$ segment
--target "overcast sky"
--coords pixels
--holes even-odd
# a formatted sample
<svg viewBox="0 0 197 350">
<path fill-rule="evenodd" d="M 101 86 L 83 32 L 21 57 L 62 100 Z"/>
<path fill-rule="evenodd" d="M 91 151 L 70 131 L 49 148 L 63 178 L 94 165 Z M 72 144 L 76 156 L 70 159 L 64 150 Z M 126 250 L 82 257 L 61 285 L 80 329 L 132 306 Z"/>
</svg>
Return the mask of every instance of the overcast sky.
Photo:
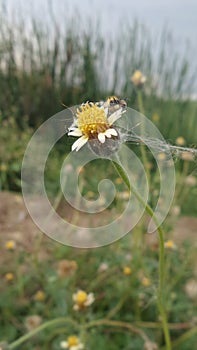
<svg viewBox="0 0 197 350">
<path fill-rule="evenodd" d="M 124 23 L 133 23 L 133 19 L 137 19 L 140 23 L 144 23 L 145 25 L 152 34 L 153 38 L 159 37 L 159 32 L 166 26 L 168 31 L 172 32 L 174 39 L 175 49 L 181 52 L 185 52 L 185 44 L 188 39 L 190 46 L 187 50 L 191 65 L 196 67 L 197 47 L 197 0 L 138 0 L 136 1 L 128 0 L 51 0 L 0 0 L 3 1 L 8 9 L 8 14 L 15 12 L 15 16 L 21 15 L 27 19 L 33 16 L 38 17 L 41 22 L 51 21 L 49 14 L 49 3 L 50 3 L 55 17 L 59 24 L 63 23 L 62 27 L 64 27 L 65 21 L 75 14 L 77 18 L 83 19 L 82 27 L 86 22 L 88 17 L 92 18 L 93 22 L 99 21 L 99 31 L 107 37 L 112 34 L 115 38 L 118 32 L 120 32 Z M 81 15 L 78 17 L 77 12 Z"/>
<path fill-rule="evenodd" d="M 56 16 L 62 19 L 64 14 L 73 13 L 77 8 L 83 17 L 86 13 L 94 19 L 99 18 L 101 23 L 101 30 L 105 32 L 117 32 L 120 28 L 120 22 L 125 21 L 130 22 L 135 18 L 149 26 L 155 33 L 165 25 L 170 29 L 179 40 L 186 39 L 190 39 L 193 45 L 197 45 L 197 0 L 139 0 L 135 1 L 129 0 L 120 0 L 116 1 L 110 0 L 4 0 L 7 5 L 12 11 L 20 8 L 28 17 L 28 13 L 36 13 L 44 22 L 48 1 L 51 1 Z"/>
</svg>

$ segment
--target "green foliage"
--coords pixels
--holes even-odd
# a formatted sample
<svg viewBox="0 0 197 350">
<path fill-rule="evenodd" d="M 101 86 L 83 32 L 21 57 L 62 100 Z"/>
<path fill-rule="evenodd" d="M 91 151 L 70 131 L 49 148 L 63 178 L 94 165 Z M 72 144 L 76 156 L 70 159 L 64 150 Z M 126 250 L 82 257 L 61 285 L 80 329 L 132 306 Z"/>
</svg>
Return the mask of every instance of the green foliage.
<svg viewBox="0 0 197 350">
<path fill-rule="evenodd" d="M 130 78 L 135 69 L 139 69 L 148 77 L 143 93 L 145 114 L 155 123 L 169 142 L 175 143 L 178 136 L 184 137 L 186 147 L 196 144 L 197 102 L 191 100 L 191 94 L 196 78 L 196 73 L 186 54 L 180 55 L 175 51 L 173 38 L 165 30 L 156 42 L 144 27 L 136 22 L 122 29 L 116 40 L 103 37 L 94 27 L 93 22 L 86 31 L 79 25 L 79 21 L 70 21 L 63 30 L 53 21 L 49 29 L 33 19 L 29 29 L 21 18 L 13 25 L 2 10 L 0 17 L 0 92 L 0 153 L 0 190 L 9 190 L 20 191 L 20 174 L 22 158 L 28 142 L 35 129 L 45 120 L 62 109 L 61 103 L 70 106 L 89 100 L 97 101 L 115 93 L 129 98 L 128 106 L 138 109 L 137 96 Z M 144 335 L 163 349 L 164 342 L 161 324 L 157 311 L 156 298 L 158 259 L 158 244 L 150 245 L 139 239 L 145 232 L 145 220 L 130 234 L 120 241 L 110 246 L 94 250 L 77 250 L 61 246 L 44 238 L 40 245 L 38 237 L 28 252 L 17 244 L 14 251 L 3 250 L 3 258 L 5 262 L 1 266 L 1 279 L 0 318 L 1 340 L 10 343 L 27 332 L 27 317 L 39 314 L 42 323 L 61 317 L 68 317 L 72 323 L 62 322 L 61 326 L 57 326 L 47 328 L 20 346 L 22 350 L 32 350 L 39 346 L 44 350 L 60 348 L 60 341 L 75 333 L 81 337 L 86 350 L 90 350 L 94 347 L 111 350 L 121 349 L 130 350 L 142 350 L 144 342 Z M 195 261 L 195 253 L 193 244 L 179 245 L 176 249 L 166 250 L 166 284 L 164 292 L 174 349 L 185 350 L 194 350 L 196 346 L 196 299 L 191 297 L 187 291 L 188 281 L 197 279 L 192 267 Z M 195 164 L 187 160 L 175 158 L 177 185 L 173 207 L 188 215 L 197 215 L 197 209 L 194 205 L 197 192 Z M 82 179 L 78 178 L 83 187 L 82 194 L 89 199 L 96 199 L 98 195 L 98 183 L 107 173 L 116 186 L 118 194 L 126 195 L 127 191 L 125 186 L 104 161 L 87 165 Z M 46 164 L 45 175 L 46 189 L 52 201 L 56 198 L 59 188 L 59 174 L 65 155 L 70 149 L 71 141 L 64 137 L 51 152 Z M 73 310 L 72 294 L 79 288 L 94 293 L 96 299 L 92 306 L 80 313 Z M 150 201 L 154 207 L 159 187 L 159 175 L 155 168 L 151 155 L 146 154 L 151 176 Z M 61 278 L 57 265 L 63 259 L 74 260 L 78 266 L 78 270 Z M 122 212 L 125 197 L 116 196 L 109 209 L 115 208 Z M 166 225 L 166 231 L 172 232 L 176 215 L 171 210 Z M 83 325 L 100 319 L 109 321 L 85 329 Z M 131 268 L 131 274 L 125 275 L 123 271 L 125 266 Z M 190 328 L 195 329 L 191 337 L 185 333 Z M 5 277 L 8 272 L 13 273 L 13 279 L 9 280 Z M 123 322 L 135 328 L 130 329 L 116 322 Z M 43 300 L 35 297 L 40 290 L 43 294 Z M 100 269 L 103 263 L 107 264 L 105 272 Z M 44 253 L 44 259 L 39 259 L 39 253 Z M 188 175 L 194 178 L 188 181 Z M 184 334 L 185 339 L 180 338 Z"/>
<path fill-rule="evenodd" d="M 0 122 L 1 126 L 0 131 L 0 137 L 1 141 L 0 148 L 0 190 L 6 190 L 10 189 L 15 191 L 20 190 L 20 180 L 21 166 L 24 153 L 25 149 L 30 138 L 32 134 L 32 131 L 24 120 L 23 123 L 24 129 L 19 129 L 16 122 L 15 117 L 15 112 L 14 110 L 8 118 L 3 120 L 3 116 L 0 114 Z"/>
<path fill-rule="evenodd" d="M 60 342 L 72 334 L 78 335 L 85 344 L 85 349 L 90 349 L 94 346 L 112 350 L 119 348 L 142 350 L 144 341 L 140 334 L 136 333 L 135 329 L 141 329 L 150 340 L 158 344 L 161 349 L 163 344 L 161 326 L 157 313 L 155 290 L 157 285 L 157 272 L 158 264 L 157 249 L 155 245 L 148 245 L 144 242 L 137 248 L 136 239 L 142 229 L 139 225 L 133 232 L 120 241 L 112 245 L 95 250 L 81 250 L 65 247 L 50 241 L 45 238 L 39 248 L 39 252 L 45 253 L 45 260 L 43 261 L 37 258 L 38 248 L 37 243 L 31 247 L 31 255 L 17 244 L 14 251 L 4 251 L 4 260 L 10 259 L 10 263 L 2 266 L 1 270 L 2 280 L 2 287 L 0 304 L 1 312 L 1 340 L 10 342 L 24 334 L 27 330 L 27 317 L 34 315 L 40 315 L 42 323 L 59 317 L 65 317 L 77 322 L 76 327 L 65 321 L 58 326 L 47 328 L 25 343 L 20 345 L 20 349 L 30 350 L 40 345 L 43 350 L 60 348 Z M 195 280 L 194 269 L 188 269 L 195 260 L 196 249 L 190 244 L 178 246 L 176 250 L 166 248 L 166 281 L 165 296 L 169 321 L 170 325 L 176 324 L 178 329 L 170 328 L 172 338 L 174 342 L 189 329 L 191 322 L 195 323 L 196 311 L 195 313 L 196 304 L 195 297 L 191 297 L 192 290 L 188 288 L 188 281 Z M 94 293 L 95 299 L 94 303 L 83 311 L 74 311 L 72 295 L 79 289 Z M 69 261 L 75 261 L 77 268 L 69 271 L 63 270 L 63 275 L 60 274 L 60 262 L 65 259 Z M 196 332 L 193 336 L 179 345 L 180 350 L 195 349 Z M 113 321 L 109 326 L 105 323 L 82 330 L 84 322 L 90 322 L 101 319 Z M 14 276 L 12 281 L 8 282 L 4 277 L 7 272 L 13 272 Z M 115 323 L 120 321 L 133 326 L 133 331 Z M 130 267 L 132 272 L 128 275 L 124 274 L 124 266 Z M 44 298 L 36 300 L 37 291 L 42 291 Z M 102 263 L 106 264 L 102 272 Z M 148 278 L 148 283 L 144 281 L 144 277 Z"/>
</svg>

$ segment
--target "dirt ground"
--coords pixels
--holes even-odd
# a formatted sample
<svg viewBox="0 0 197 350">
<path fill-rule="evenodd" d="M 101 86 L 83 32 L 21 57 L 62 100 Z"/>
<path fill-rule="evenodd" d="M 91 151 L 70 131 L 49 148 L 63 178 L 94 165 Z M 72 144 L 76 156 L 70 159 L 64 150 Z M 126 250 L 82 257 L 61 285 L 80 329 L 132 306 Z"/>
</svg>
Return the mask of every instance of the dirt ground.
<svg viewBox="0 0 197 350">
<path fill-rule="evenodd" d="M 4 246 L 5 241 L 12 239 L 25 248 L 31 251 L 31 246 L 33 246 L 33 242 L 36 236 L 40 234 L 39 230 L 34 223 L 29 215 L 27 210 L 24 204 L 22 196 L 19 194 L 7 192 L 1 192 L 0 195 L 0 241 L 1 246 Z M 197 245 L 197 218 L 191 217 L 182 217 L 178 218 L 171 238 L 178 244 L 185 240 L 190 240 Z M 146 239 L 148 243 L 152 243 L 156 238 L 157 240 L 157 235 L 153 234 L 146 235 Z"/>
</svg>

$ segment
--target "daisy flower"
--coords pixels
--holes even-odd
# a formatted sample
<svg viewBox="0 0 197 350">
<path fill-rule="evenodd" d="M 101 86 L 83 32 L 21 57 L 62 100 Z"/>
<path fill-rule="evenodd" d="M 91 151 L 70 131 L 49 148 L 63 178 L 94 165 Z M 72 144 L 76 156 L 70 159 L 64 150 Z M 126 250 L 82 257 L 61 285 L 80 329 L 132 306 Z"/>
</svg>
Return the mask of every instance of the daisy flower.
<svg viewBox="0 0 197 350">
<path fill-rule="evenodd" d="M 127 276 L 130 275 L 131 275 L 132 271 L 130 267 L 128 266 L 124 266 L 123 269 L 123 274 Z"/>
<path fill-rule="evenodd" d="M 16 244 L 14 240 L 8 240 L 7 242 L 6 240 L 5 247 L 7 250 L 14 250 L 16 248 Z"/>
<path fill-rule="evenodd" d="M 6 281 L 10 282 L 11 281 L 15 278 L 14 277 L 13 273 L 9 272 L 7 273 L 6 273 L 4 277 Z"/>
<path fill-rule="evenodd" d="M 69 336 L 66 341 L 61 341 L 60 346 L 63 349 L 76 350 L 80 350 L 84 348 L 84 346 L 80 341 L 80 340 L 77 336 L 73 335 L 71 336 Z"/>
<path fill-rule="evenodd" d="M 140 70 L 136 70 L 131 77 L 131 81 L 132 81 L 135 87 L 142 87 L 146 81 L 146 76 L 144 76 L 142 72 Z"/>
<path fill-rule="evenodd" d="M 177 248 L 177 247 L 173 241 L 171 240 L 167 240 L 164 244 L 165 248 L 169 249 L 170 250 L 176 250 Z"/>
<path fill-rule="evenodd" d="M 95 294 L 91 293 L 87 294 L 86 292 L 82 290 L 78 290 L 76 294 L 75 292 L 73 295 L 73 299 L 74 303 L 73 309 L 77 311 L 82 310 L 87 307 L 91 305 L 94 301 L 95 300 L 94 295 Z"/>
<path fill-rule="evenodd" d="M 26 317 L 25 321 L 25 325 L 28 331 L 34 330 L 36 328 L 41 325 L 42 321 L 42 318 L 38 315 L 32 315 L 27 317 Z"/>
<path fill-rule="evenodd" d="M 69 129 L 68 135 L 71 136 L 78 137 L 77 142 L 76 140 L 72 146 L 72 151 L 76 150 L 77 151 L 86 144 L 89 140 L 97 140 L 99 143 L 101 145 L 105 143 L 106 139 L 111 139 L 115 140 L 119 139 L 119 134 L 116 128 L 111 126 L 122 116 L 125 107 L 121 106 L 116 110 L 112 114 L 110 107 L 105 103 L 98 103 L 86 102 L 77 109 L 75 117 L 74 122 Z"/>
</svg>

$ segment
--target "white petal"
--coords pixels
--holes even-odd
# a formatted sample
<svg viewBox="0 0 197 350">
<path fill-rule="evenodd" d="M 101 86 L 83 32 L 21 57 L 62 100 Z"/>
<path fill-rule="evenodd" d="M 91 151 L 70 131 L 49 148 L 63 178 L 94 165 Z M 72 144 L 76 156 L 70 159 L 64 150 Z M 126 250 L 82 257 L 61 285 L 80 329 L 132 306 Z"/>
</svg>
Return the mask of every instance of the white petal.
<svg viewBox="0 0 197 350">
<path fill-rule="evenodd" d="M 76 150 L 77 152 L 86 142 L 87 144 L 88 138 L 85 136 L 80 137 L 77 141 L 76 140 L 72 146 L 72 151 Z"/>
<path fill-rule="evenodd" d="M 68 349 L 73 350 L 78 350 L 79 349 L 78 345 L 73 345 Z"/>
<path fill-rule="evenodd" d="M 105 106 L 104 107 L 104 111 L 107 117 L 109 109 L 109 108 Z"/>
<path fill-rule="evenodd" d="M 74 303 L 73 310 L 78 311 L 79 310 L 79 306 L 76 304 L 75 305 Z"/>
<path fill-rule="evenodd" d="M 60 343 L 60 347 L 64 349 L 67 349 L 68 347 L 68 342 L 66 341 L 61 341 Z"/>
<path fill-rule="evenodd" d="M 116 130 L 112 128 L 111 128 L 107 130 L 106 131 L 105 133 L 106 137 L 111 138 L 111 136 L 117 136 L 118 134 Z"/>
<path fill-rule="evenodd" d="M 99 133 L 98 136 L 98 140 L 102 143 L 106 142 L 105 141 L 105 133 Z"/>
<path fill-rule="evenodd" d="M 111 125 L 122 116 L 122 110 L 120 109 L 110 115 L 108 118 L 108 121 L 110 125 Z"/>
<path fill-rule="evenodd" d="M 84 304 L 85 306 L 89 306 L 90 305 L 95 301 L 94 294 L 95 293 L 90 293 L 89 292 L 88 297 L 85 303 Z"/>
<path fill-rule="evenodd" d="M 72 296 L 72 300 L 75 301 L 76 301 L 77 295 L 77 293 L 74 293 Z"/>
<path fill-rule="evenodd" d="M 74 128 L 72 132 L 71 130 L 68 134 L 68 136 L 79 136 L 77 137 L 82 136 L 82 133 L 80 129 L 76 128 L 75 129 Z"/>
</svg>

